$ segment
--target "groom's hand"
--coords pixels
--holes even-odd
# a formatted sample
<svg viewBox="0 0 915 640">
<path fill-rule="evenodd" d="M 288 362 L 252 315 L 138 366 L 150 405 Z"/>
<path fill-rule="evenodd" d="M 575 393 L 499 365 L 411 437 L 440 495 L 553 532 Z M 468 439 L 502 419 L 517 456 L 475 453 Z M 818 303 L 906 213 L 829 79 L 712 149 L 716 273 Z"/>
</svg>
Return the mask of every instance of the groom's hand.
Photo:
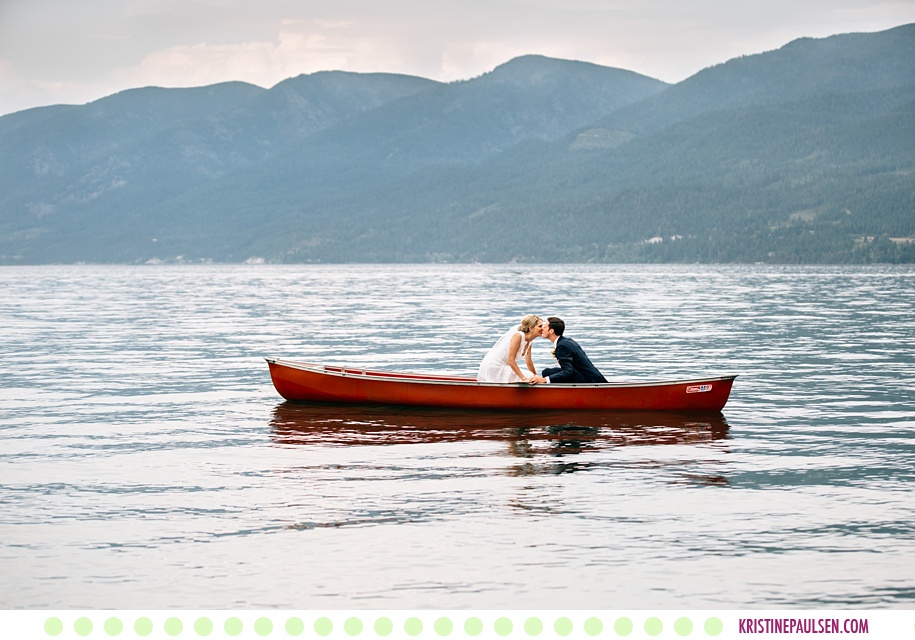
<svg viewBox="0 0 915 640">
<path fill-rule="evenodd" d="M 545 383 L 547 379 L 541 376 L 532 376 L 530 379 L 530 384 L 534 385 L 532 384 Z"/>
</svg>

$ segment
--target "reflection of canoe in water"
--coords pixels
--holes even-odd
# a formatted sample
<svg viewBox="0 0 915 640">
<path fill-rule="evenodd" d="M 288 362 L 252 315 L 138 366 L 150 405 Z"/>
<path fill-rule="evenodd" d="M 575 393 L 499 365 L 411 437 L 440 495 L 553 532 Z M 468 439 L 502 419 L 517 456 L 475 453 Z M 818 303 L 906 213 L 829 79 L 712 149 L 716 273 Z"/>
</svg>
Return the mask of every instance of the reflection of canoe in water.
<svg viewBox="0 0 915 640">
<path fill-rule="evenodd" d="M 427 443 L 485 440 L 513 442 L 545 441 L 555 446 L 585 444 L 590 448 L 642 444 L 689 444 L 727 438 L 728 426 L 721 414 L 681 414 L 669 412 L 520 411 L 495 413 L 469 410 L 353 405 L 311 404 L 284 402 L 276 407 L 271 424 L 274 440 L 280 444 L 323 445 L 353 445 Z"/>
<path fill-rule="evenodd" d="M 480 383 L 471 378 L 373 371 L 294 362 L 267 358 L 274 387 L 285 399 L 295 401 L 397 405 L 508 410 L 526 409 L 593 410 L 641 410 L 695 412 L 720 412 L 727 401 L 735 376 L 663 382 L 535 385 L 520 383 Z"/>
</svg>

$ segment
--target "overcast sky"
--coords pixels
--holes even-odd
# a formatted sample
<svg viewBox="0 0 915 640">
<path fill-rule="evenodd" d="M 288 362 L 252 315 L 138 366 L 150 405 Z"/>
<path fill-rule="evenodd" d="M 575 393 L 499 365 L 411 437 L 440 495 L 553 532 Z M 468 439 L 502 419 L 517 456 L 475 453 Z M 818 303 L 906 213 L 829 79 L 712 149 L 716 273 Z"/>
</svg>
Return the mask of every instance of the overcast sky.
<svg viewBox="0 0 915 640">
<path fill-rule="evenodd" d="M 856 31 L 871 32 L 915 22 L 915 0 L 282 0 L 0 0 L 0 114 L 48 104 L 81 104 L 127 88 L 143 86 L 196 86 L 237 79 L 267 88 L 290 76 L 322 70 L 381 71 L 410 74 L 446 81 L 475 77 L 518 55 L 533 53 L 627 69 L 675 83 L 706 67 L 737 56 L 775 49 L 800 36 L 820 37 Z"/>
</svg>

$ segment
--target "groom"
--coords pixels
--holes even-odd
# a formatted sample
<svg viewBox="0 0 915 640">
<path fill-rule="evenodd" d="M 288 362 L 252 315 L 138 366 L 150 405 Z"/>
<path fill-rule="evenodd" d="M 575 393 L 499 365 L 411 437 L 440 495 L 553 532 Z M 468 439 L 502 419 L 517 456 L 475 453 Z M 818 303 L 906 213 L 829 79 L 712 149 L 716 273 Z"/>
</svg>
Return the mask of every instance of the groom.
<svg viewBox="0 0 915 640">
<path fill-rule="evenodd" d="M 531 378 L 531 384 L 544 383 L 606 383 L 607 381 L 596 368 L 576 341 L 563 336 L 565 325 L 564 321 L 557 317 L 549 317 L 542 327 L 542 337 L 549 339 L 554 344 L 553 354 L 561 366 L 543 369 L 541 376 L 535 376 Z"/>
</svg>

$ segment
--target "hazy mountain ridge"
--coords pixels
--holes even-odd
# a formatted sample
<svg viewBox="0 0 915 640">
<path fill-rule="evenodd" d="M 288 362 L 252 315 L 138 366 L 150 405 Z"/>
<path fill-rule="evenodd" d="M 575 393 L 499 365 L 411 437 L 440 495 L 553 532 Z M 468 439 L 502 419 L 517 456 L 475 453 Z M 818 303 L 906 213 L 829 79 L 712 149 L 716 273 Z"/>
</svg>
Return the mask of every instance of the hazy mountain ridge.
<svg viewBox="0 0 915 640">
<path fill-rule="evenodd" d="M 0 263 L 61 262 L 143 262 L 151 259 L 239 261 L 256 256 L 271 261 L 559 260 L 853 262 L 915 260 L 915 246 L 902 240 L 915 234 L 915 24 L 884 32 L 798 40 L 772 52 L 739 58 L 704 70 L 673 87 L 629 71 L 534 56 L 517 58 L 475 79 L 447 84 L 406 76 L 328 72 L 290 79 L 269 90 L 237 83 L 188 90 L 134 89 L 81 107 L 49 107 L 0 117 Z"/>
<path fill-rule="evenodd" d="M 765 74 L 779 81 L 763 93 L 762 105 L 707 110 L 697 115 L 689 94 L 679 85 L 602 120 L 600 124 L 671 94 L 686 95 L 681 113 L 690 114 L 671 125 L 609 145 L 575 146 L 584 131 L 552 146 L 529 150 L 479 174 L 465 173 L 468 196 L 431 197 L 427 194 L 450 193 L 447 184 L 424 184 L 400 201 L 378 196 L 386 208 L 372 207 L 364 217 L 327 237 L 328 251 L 316 247 L 313 237 L 295 256 L 323 260 L 338 254 L 387 259 L 380 246 L 394 246 L 414 259 L 475 260 L 656 260 L 842 262 L 913 260 L 913 245 L 903 240 L 915 236 L 912 85 L 915 69 L 908 45 L 900 58 L 875 58 L 879 65 L 893 70 L 893 80 L 877 84 L 867 64 L 857 71 L 843 59 L 847 93 L 799 90 L 768 67 Z M 724 64 L 703 72 L 703 84 L 719 73 L 722 81 L 717 90 L 730 105 L 734 99 L 733 83 L 748 84 Z M 415 222 L 397 211 L 421 211 L 436 221 L 418 241 Z M 797 60 L 773 55 L 773 67 L 787 66 L 792 74 Z M 914 32 L 910 27 L 892 32 L 892 39 Z M 528 177 L 521 185 L 511 183 L 520 172 Z M 904 80 L 910 84 L 878 90 Z M 560 234 L 561 242 L 549 241 Z"/>
<path fill-rule="evenodd" d="M 601 127 L 630 130 L 640 133 L 649 132 L 709 111 L 716 111 L 801 100 L 807 97 L 826 94 L 843 94 L 850 91 L 879 90 L 911 82 L 913 78 L 911 60 L 915 60 L 915 25 L 907 25 L 877 34 L 844 34 L 821 39 L 804 38 L 793 41 L 776 51 L 744 56 L 705 69 L 658 95 L 610 115 L 596 124 Z M 850 80 L 857 86 L 849 87 Z"/>
</svg>

